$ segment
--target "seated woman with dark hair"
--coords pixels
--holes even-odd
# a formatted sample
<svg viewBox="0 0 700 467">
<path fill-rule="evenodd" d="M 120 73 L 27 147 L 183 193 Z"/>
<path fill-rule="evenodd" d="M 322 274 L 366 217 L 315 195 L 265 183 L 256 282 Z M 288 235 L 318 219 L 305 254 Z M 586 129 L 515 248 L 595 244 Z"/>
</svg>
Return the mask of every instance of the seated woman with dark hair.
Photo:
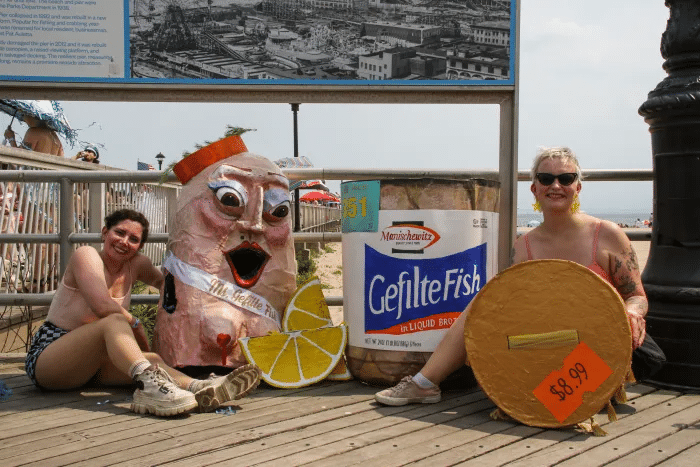
<svg viewBox="0 0 700 467">
<path fill-rule="evenodd" d="M 193 379 L 167 366 L 158 354 L 148 352 L 149 346 L 143 324 L 128 311 L 133 284 L 138 280 L 161 290 L 164 282 L 162 274 L 145 255 L 138 253 L 148 237 L 149 222 L 141 213 L 123 208 L 106 217 L 102 233 L 103 248 L 99 251 L 90 246 L 80 247 L 73 253 L 51 304 L 46 320 L 34 335 L 25 365 L 28 376 L 40 388 L 54 390 L 74 389 L 91 382 L 104 385 L 137 385 L 131 408 L 134 412 L 168 416 L 187 412 L 199 406 L 202 411 L 214 411 L 220 404 L 245 396 L 259 384 L 260 370 L 252 364 L 240 367 L 228 375 L 208 380 Z"/>
</svg>

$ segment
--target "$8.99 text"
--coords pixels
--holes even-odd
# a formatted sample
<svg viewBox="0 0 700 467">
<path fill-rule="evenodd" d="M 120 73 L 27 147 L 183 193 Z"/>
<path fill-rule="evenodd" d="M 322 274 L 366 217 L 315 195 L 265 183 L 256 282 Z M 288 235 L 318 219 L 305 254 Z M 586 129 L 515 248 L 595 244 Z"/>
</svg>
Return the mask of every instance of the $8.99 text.
<svg viewBox="0 0 700 467">
<path fill-rule="evenodd" d="M 568 371 L 571 381 L 568 381 L 564 378 L 557 378 L 557 384 L 550 385 L 550 392 L 558 396 L 560 401 L 565 401 L 567 396 L 574 394 L 576 389 L 583 385 L 584 381 L 588 379 L 588 375 L 583 364 L 576 362 Z"/>
</svg>

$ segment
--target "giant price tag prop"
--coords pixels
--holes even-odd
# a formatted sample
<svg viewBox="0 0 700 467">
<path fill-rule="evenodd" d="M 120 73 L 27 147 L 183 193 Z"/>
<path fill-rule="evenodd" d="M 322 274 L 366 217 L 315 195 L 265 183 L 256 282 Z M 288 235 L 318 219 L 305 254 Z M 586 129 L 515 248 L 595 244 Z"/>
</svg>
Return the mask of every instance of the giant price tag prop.
<svg viewBox="0 0 700 467">
<path fill-rule="evenodd" d="M 559 427 L 575 424 L 590 418 L 604 406 L 623 383 L 629 368 L 632 350 L 631 331 L 623 301 L 615 289 L 610 284 L 588 269 L 574 262 L 559 260 L 538 260 L 521 263 L 505 270 L 493 278 L 474 299 L 465 326 L 465 343 L 469 362 L 482 389 L 497 406 L 511 417 L 527 425 L 543 427 Z"/>
</svg>

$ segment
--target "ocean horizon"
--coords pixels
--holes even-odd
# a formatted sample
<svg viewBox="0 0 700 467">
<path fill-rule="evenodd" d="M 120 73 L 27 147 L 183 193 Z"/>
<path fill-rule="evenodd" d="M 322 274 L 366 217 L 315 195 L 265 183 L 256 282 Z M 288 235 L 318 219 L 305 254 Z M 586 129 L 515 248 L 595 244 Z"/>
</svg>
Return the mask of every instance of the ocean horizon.
<svg viewBox="0 0 700 467">
<path fill-rule="evenodd" d="M 650 220 L 651 216 L 651 211 L 629 210 L 630 211 L 622 210 L 612 212 L 584 211 L 590 215 L 602 219 L 611 221 L 624 226 L 633 227 L 638 218 L 640 221 Z M 542 220 L 542 214 L 533 212 L 522 212 L 518 209 L 517 218 L 517 225 L 522 227 L 526 226 L 531 221 L 535 220 L 541 222 Z"/>
</svg>

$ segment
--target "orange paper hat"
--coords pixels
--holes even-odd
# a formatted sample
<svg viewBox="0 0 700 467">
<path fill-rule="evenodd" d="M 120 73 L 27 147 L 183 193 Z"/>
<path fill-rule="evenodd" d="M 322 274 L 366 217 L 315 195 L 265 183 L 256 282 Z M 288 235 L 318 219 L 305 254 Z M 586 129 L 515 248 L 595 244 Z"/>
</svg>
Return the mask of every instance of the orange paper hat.
<svg viewBox="0 0 700 467">
<path fill-rule="evenodd" d="M 173 167 L 173 171 L 183 185 L 190 180 L 207 167 L 218 161 L 244 152 L 249 152 L 247 148 L 239 135 L 235 135 L 220 140 L 198 150 L 183 159 Z"/>
</svg>

